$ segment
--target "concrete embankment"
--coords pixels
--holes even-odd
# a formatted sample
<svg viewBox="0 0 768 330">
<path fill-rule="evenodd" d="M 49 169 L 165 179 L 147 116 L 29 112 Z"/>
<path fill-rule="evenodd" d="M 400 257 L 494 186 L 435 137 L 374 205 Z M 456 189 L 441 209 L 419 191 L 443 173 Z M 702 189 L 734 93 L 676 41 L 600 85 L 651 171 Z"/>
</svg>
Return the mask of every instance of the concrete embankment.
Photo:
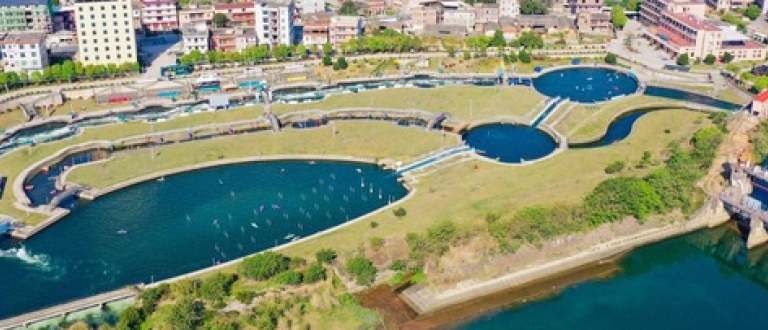
<svg viewBox="0 0 768 330">
<path fill-rule="evenodd" d="M 487 281 L 462 285 L 454 289 L 442 292 L 436 292 L 429 287 L 414 287 L 403 291 L 402 296 L 419 314 L 427 314 L 507 289 L 523 286 L 542 278 L 552 277 L 592 264 L 611 258 L 639 247 L 702 229 L 717 223 L 722 223 L 723 218 L 727 219 L 728 215 L 722 206 L 711 200 L 686 221 L 677 222 L 663 227 L 648 229 L 635 234 L 614 239 L 573 255 L 527 268 Z"/>
</svg>

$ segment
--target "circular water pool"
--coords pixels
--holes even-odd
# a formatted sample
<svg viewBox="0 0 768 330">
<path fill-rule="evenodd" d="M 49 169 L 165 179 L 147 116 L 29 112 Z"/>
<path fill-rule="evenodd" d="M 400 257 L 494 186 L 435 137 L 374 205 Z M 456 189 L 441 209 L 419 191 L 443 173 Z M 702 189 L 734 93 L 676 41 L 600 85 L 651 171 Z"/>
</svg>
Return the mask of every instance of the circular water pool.
<svg viewBox="0 0 768 330">
<path fill-rule="evenodd" d="M 507 163 L 520 163 L 524 161 L 529 161 L 541 158 L 553 152 L 557 147 L 556 141 L 548 134 L 538 129 L 523 125 L 504 123 L 495 123 L 476 127 L 467 132 L 463 137 L 464 141 L 470 146 L 476 150 L 479 155 Z"/>
<path fill-rule="evenodd" d="M 605 68 L 570 68 L 547 72 L 532 81 L 535 89 L 546 96 L 566 98 L 576 102 L 587 103 L 606 101 L 618 97 L 635 93 L 639 87 L 637 79 L 623 72 Z"/>
</svg>

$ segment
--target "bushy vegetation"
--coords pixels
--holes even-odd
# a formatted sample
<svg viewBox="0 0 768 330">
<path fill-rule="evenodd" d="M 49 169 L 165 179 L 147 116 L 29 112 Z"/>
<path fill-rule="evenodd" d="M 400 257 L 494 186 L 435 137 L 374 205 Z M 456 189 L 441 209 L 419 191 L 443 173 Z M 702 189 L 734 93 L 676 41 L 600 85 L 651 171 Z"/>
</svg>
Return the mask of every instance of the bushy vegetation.
<svg viewBox="0 0 768 330">
<path fill-rule="evenodd" d="M 335 250 L 331 249 L 321 249 L 315 253 L 315 255 L 317 262 L 323 264 L 323 263 L 328 264 L 329 264 L 333 263 L 336 259 L 338 255 L 338 254 Z"/>
<path fill-rule="evenodd" d="M 290 263 L 290 258 L 278 253 L 267 251 L 244 259 L 238 267 L 238 272 L 247 278 L 258 280 L 266 280 L 283 271 L 288 270 Z"/>
<path fill-rule="evenodd" d="M 371 261 L 363 256 L 356 256 L 347 260 L 346 264 L 345 269 L 348 273 L 354 275 L 356 279 L 357 284 L 362 285 L 368 285 L 372 284 L 375 278 L 377 272 L 376 268 Z"/>
<path fill-rule="evenodd" d="M 608 174 L 613 174 L 621 172 L 625 167 L 626 165 L 624 161 L 617 161 L 610 163 L 605 169 L 605 173 Z"/>
</svg>

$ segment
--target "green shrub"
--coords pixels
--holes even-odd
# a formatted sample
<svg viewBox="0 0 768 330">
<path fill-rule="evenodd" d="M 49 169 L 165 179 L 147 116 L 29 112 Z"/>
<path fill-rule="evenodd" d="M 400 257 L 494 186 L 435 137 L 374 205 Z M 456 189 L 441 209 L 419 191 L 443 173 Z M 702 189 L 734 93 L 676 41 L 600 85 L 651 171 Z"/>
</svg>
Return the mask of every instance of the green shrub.
<svg viewBox="0 0 768 330">
<path fill-rule="evenodd" d="M 274 282 L 285 285 L 300 285 L 303 281 L 302 274 L 292 270 L 288 270 L 278 274 L 274 276 Z"/>
<path fill-rule="evenodd" d="M 229 296 L 231 287 L 237 278 L 234 274 L 224 273 L 218 272 L 202 280 L 200 291 L 202 298 L 210 301 L 221 300 L 228 296 Z"/>
<path fill-rule="evenodd" d="M 238 267 L 238 271 L 247 278 L 258 280 L 265 280 L 270 278 L 279 273 L 288 269 L 290 265 L 290 258 L 278 253 L 270 251 L 267 251 L 244 259 Z"/>
<path fill-rule="evenodd" d="M 338 255 L 336 251 L 332 249 L 322 249 L 318 251 L 317 251 L 315 255 L 317 262 L 321 263 L 330 264 L 334 261 L 336 260 L 337 256 Z"/>
<path fill-rule="evenodd" d="M 402 271 L 406 269 L 407 265 L 407 264 L 405 261 L 401 260 L 394 260 L 388 267 L 388 269 L 396 271 Z"/>
<path fill-rule="evenodd" d="M 305 270 L 303 275 L 304 283 L 313 283 L 327 279 L 326 278 L 326 271 L 320 263 L 313 263 Z"/>
<path fill-rule="evenodd" d="M 384 239 L 380 237 L 372 237 L 368 240 L 370 241 L 370 246 L 375 249 L 377 249 L 382 246 L 384 245 Z"/>
<path fill-rule="evenodd" d="M 345 270 L 349 273 L 355 276 L 357 284 L 362 285 L 368 285 L 372 284 L 375 278 L 377 271 L 372 262 L 368 259 L 363 256 L 356 256 L 349 259 L 346 264 Z"/>
<path fill-rule="evenodd" d="M 397 208 L 393 210 L 393 213 L 396 217 L 401 218 L 407 215 L 407 210 L 402 207 L 397 207 Z"/>
<path fill-rule="evenodd" d="M 605 169 L 605 173 L 608 174 L 613 174 L 621 172 L 625 167 L 626 165 L 624 161 L 617 161 L 610 163 Z"/>
</svg>

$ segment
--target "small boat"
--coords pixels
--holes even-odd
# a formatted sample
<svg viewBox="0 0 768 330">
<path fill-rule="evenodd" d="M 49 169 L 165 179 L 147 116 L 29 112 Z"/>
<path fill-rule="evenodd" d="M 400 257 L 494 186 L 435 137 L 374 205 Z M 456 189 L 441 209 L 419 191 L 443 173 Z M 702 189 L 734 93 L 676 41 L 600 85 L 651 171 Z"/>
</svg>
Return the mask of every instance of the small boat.
<svg viewBox="0 0 768 330">
<path fill-rule="evenodd" d="M 123 235 L 128 233 L 127 232 L 127 231 L 123 229 L 119 230 L 118 229 L 117 234 Z"/>
<path fill-rule="evenodd" d="M 258 225 L 255 223 L 251 223 L 251 226 L 254 228 L 258 228 Z"/>
<path fill-rule="evenodd" d="M 164 176 L 162 176 L 156 180 L 158 181 L 156 182 L 164 182 L 165 180 Z"/>
<path fill-rule="evenodd" d="M 288 234 L 290 235 L 286 235 L 284 238 L 285 240 L 289 240 L 295 237 L 295 235 L 293 234 Z"/>
</svg>

